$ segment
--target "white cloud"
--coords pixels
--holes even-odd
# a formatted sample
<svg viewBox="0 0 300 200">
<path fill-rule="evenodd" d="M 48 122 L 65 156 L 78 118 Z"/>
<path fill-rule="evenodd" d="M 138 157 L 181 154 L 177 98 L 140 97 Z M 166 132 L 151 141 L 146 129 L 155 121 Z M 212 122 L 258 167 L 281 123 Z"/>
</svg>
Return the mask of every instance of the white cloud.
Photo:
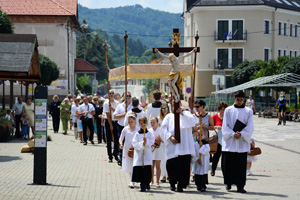
<svg viewBox="0 0 300 200">
<path fill-rule="evenodd" d="M 183 0 L 78 0 L 78 3 L 86 7 L 91 8 L 108 8 L 122 6 L 139 4 L 143 6 L 143 7 L 147 7 L 173 13 L 181 13 L 183 9 Z"/>
</svg>

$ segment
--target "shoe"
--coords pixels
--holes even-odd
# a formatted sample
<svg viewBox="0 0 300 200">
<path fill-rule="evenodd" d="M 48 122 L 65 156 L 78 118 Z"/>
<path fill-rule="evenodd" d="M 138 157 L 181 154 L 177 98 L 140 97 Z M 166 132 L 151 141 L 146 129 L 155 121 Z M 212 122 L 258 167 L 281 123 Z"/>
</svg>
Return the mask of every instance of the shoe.
<svg viewBox="0 0 300 200">
<path fill-rule="evenodd" d="M 98 141 L 98 144 L 102 143 L 102 141 Z"/>
<path fill-rule="evenodd" d="M 142 192 L 146 192 L 146 189 L 145 188 L 141 188 L 140 191 Z"/>
<path fill-rule="evenodd" d="M 177 188 L 177 192 L 183 192 L 183 188 L 182 188 L 178 186 Z"/>
<path fill-rule="evenodd" d="M 281 125 L 281 121 L 280 122 L 279 120 L 278 125 Z"/>
<path fill-rule="evenodd" d="M 201 188 L 199 187 L 197 187 L 197 191 L 201 191 Z"/>
<path fill-rule="evenodd" d="M 250 170 L 251 169 L 247 170 L 247 176 L 248 176 L 252 175 L 252 171 Z"/>
<path fill-rule="evenodd" d="M 87 145 L 87 142 L 83 142 L 83 145 Z"/>
<path fill-rule="evenodd" d="M 120 160 L 116 163 L 120 166 L 122 166 L 122 162 Z"/>
<path fill-rule="evenodd" d="M 283 125 L 286 125 L 285 121 L 284 123 L 283 121 Z"/>
<path fill-rule="evenodd" d="M 83 141 L 80 141 L 80 143 L 83 143 Z"/>
<path fill-rule="evenodd" d="M 109 159 L 109 163 L 112 163 L 114 161 L 111 159 Z"/>
<path fill-rule="evenodd" d="M 161 186 L 160 185 L 156 185 L 156 188 L 161 188 Z"/>
<path fill-rule="evenodd" d="M 211 171 L 211 176 L 215 176 L 215 171 Z"/>
<path fill-rule="evenodd" d="M 237 192 L 242 193 L 246 193 L 247 191 L 245 189 L 241 188 L 237 190 Z"/>
<path fill-rule="evenodd" d="M 129 188 L 134 189 L 134 185 L 131 181 L 129 185 L 128 184 Z"/>
<path fill-rule="evenodd" d="M 191 182 L 195 182 L 195 176 L 193 176 L 191 180 Z"/>
<path fill-rule="evenodd" d="M 150 190 L 150 184 L 148 184 L 146 188 L 148 190 Z"/>
<path fill-rule="evenodd" d="M 163 183 L 167 182 L 166 181 L 166 177 L 163 177 L 160 181 Z"/>
<path fill-rule="evenodd" d="M 170 184 L 170 189 L 171 191 L 175 191 L 176 189 L 175 184 Z"/>
<path fill-rule="evenodd" d="M 201 192 L 205 192 L 206 190 L 206 188 L 201 188 L 200 190 Z"/>
<path fill-rule="evenodd" d="M 231 185 L 227 185 L 226 188 L 227 191 L 231 190 Z"/>
<path fill-rule="evenodd" d="M 91 144 L 94 144 L 94 141 L 92 140 L 90 140 Z"/>
</svg>

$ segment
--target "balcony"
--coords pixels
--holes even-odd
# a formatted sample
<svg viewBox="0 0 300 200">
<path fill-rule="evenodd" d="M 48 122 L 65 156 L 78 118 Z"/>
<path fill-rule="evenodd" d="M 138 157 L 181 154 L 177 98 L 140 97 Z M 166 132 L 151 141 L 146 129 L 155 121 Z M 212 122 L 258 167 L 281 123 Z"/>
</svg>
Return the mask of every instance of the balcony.
<svg viewBox="0 0 300 200">
<path fill-rule="evenodd" d="M 222 31 L 223 32 L 214 31 L 214 36 L 215 42 L 231 43 L 246 42 L 247 40 L 247 30 L 242 31 L 244 32 L 229 33 L 231 34 L 226 36 L 224 32 Z"/>
<path fill-rule="evenodd" d="M 226 60 L 222 59 L 224 60 L 218 59 L 214 59 L 214 69 L 217 70 L 232 69 L 232 70 L 237 66 L 243 62 L 243 60 L 239 59 L 228 59 Z"/>
</svg>

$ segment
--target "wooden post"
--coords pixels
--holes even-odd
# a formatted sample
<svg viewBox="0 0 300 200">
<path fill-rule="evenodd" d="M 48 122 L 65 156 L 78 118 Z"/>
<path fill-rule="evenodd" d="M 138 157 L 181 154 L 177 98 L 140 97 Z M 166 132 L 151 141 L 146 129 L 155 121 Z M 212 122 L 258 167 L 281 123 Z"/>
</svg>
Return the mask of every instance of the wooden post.
<svg viewBox="0 0 300 200">
<path fill-rule="evenodd" d="M 128 38 L 127 31 L 125 31 L 124 39 L 125 41 L 125 96 L 124 94 L 125 102 L 125 111 L 127 114 L 127 102 L 128 104 L 127 99 L 127 40 Z"/>
<path fill-rule="evenodd" d="M 196 70 L 197 64 L 196 66 L 197 56 L 197 52 L 195 52 L 194 59 L 193 75 L 193 79 L 192 94 L 192 108 L 191 108 L 193 111 L 195 99 L 195 84 L 196 74 Z M 199 38 L 198 31 L 197 32 L 195 38 L 195 47 L 197 47 L 197 43 Z"/>
<path fill-rule="evenodd" d="M 13 94 L 13 82 L 14 81 L 10 80 L 10 103 L 9 101 L 10 105 L 10 109 L 12 109 L 14 101 Z"/>
</svg>

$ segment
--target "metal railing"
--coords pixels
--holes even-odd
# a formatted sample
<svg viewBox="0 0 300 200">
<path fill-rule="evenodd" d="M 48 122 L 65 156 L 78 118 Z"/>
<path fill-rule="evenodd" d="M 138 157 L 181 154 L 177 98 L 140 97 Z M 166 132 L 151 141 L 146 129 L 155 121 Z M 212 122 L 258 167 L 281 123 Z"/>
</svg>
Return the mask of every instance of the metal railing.
<svg viewBox="0 0 300 200">
<path fill-rule="evenodd" d="M 233 32 L 225 33 L 225 31 L 216 31 L 218 30 L 214 31 L 214 37 L 215 41 L 224 41 L 222 42 L 229 41 L 247 41 L 247 30 L 245 30 L 242 32 L 240 32 L 236 31 L 232 33 Z"/>
</svg>

